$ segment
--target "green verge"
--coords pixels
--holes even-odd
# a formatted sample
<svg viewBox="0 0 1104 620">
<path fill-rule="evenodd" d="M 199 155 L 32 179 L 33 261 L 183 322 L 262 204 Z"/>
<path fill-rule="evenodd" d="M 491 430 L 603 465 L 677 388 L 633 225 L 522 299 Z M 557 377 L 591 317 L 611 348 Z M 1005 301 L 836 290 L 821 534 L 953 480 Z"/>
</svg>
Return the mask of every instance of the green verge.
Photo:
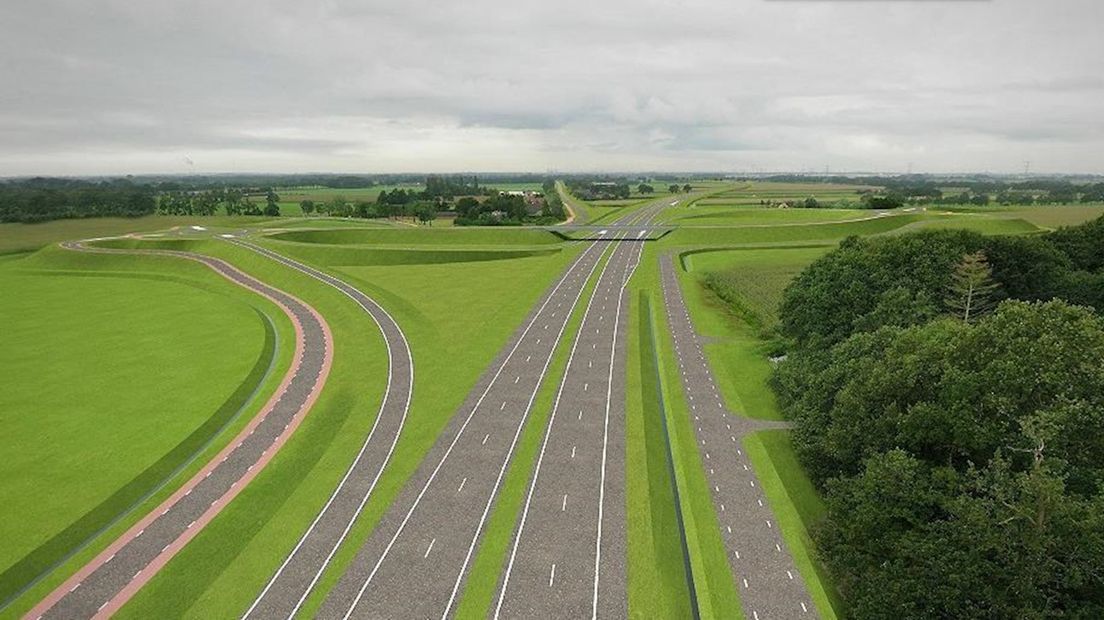
<svg viewBox="0 0 1104 620">
<path fill-rule="evenodd" d="M 669 455 L 657 346 L 658 338 L 655 332 L 650 292 L 638 289 L 633 297 L 636 303 L 630 310 L 629 334 L 637 336 L 630 339 L 627 366 L 628 372 L 626 396 L 626 485 L 628 552 L 628 592 L 629 614 L 630 618 L 689 618 L 694 616 L 696 603 L 691 592 L 688 549 L 684 549 L 673 476 L 673 452 Z"/>
<path fill-rule="evenodd" d="M 690 411 L 682 389 L 672 342 L 669 337 L 661 337 L 657 341 L 662 370 L 660 384 L 666 408 L 667 424 L 671 439 L 675 476 L 680 492 L 682 518 L 686 534 L 697 599 L 702 618 L 744 618 L 735 581 L 727 558 L 719 524 L 712 503 L 708 483 L 693 433 Z M 638 270 L 641 285 L 654 293 L 660 300 L 662 293 L 659 277 L 658 255 L 661 250 L 649 243 Z M 655 313 L 657 333 L 666 334 L 670 332 L 665 313 Z"/>
<path fill-rule="evenodd" d="M 572 345 L 581 324 L 585 307 L 596 288 L 601 271 L 609 258 L 609 252 L 605 252 L 585 286 L 562 337 L 557 345 L 544 382 L 540 388 L 485 527 L 454 616 L 459 619 L 487 618 L 492 609 L 524 501 L 536 464 L 536 459 L 552 410 L 556 393 L 563 377 Z"/>
<path fill-rule="evenodd" d="M 107 517 L 110 524 L 82 550 L 64 561 L 0 613 L 0 619 L 19 616 L 173 492 L 231 439 L 257 412 L 280 381 L 290 362 L 293 331 L 290 322 L 271 302 L 238 287 L 198 263 L 175 258 L 127 255 L 90 255 L 50 247 L 9 265 L 32 277 L 47 277 L 58 281 L 83 280 L 100 286 L 113 281 L 125 281 L 132 294 L 118 297 L 138 310 L 160 300 L 167 303 L 176 298 L 156 286 L 187 286 L 228 298 L 243 307 L 257 336 L 257 348 L 245 347 L 243 352 L 248 354 L 239 374 L 213 379 L 213 384 L 234 378 L 234 384 L 223 394 L 205 390 L 198 392 L 200 399 L 217 398 L 208 406 L 195 408 L 197 417 L 189 428 L 166 444 L 150 439 L 169 436 L 179 421 L 140 432 L 140 441 L 124 430 L 130 424 L 117 407 L 111 410 L 112 420 L 102 425 L 127 446 L 120 450 L 110 451 L 111 441 L 97 440 L 95 431 L 84 435 L 95 444 L 96 454 L 113 453 L 121 456 L 107 461 L 86 458 L 57 474 L 56 481 L 75 480 L 88 487 L 87 462 L 124 465 L 133 460 L 136 447 L 164 446 L 159 453 L 122 480 L 134 484 L 121 493 L 122 484 L 117 484 L 101 494 L 120 500 L 125 496 L 132 502 L 113 503 L 115 517 Z M 175 319 L 172 311 L 155 313 L 151 319 L 162 331 L 166 322 L 186 332 L 194 325 L 232 346 L 240 337 L 235 333 L 224 333 L 227 317 L 212 311 L 209 301 L 194 309 L 185 304 L 177 308 L 186 314 Z M 273 320 L 276 334 L 276 360 L 247 405 L 226 415 L 233 395 L 242 385 L 241 379 L 254 370 L 265 346 L 264 328 L 255 311 L 262 312 Z M 150 368 L 173 369 L 175 375 L 189 365 L 148 362 L 141 364 L 147 373 Z M 115 396 L 131 394 L 141 397 L 142 380 L 131 380 L 126 391 L 115 390 Z M 144 403 L 159 402 L 159 408 L 172 407 L 165 401 L 167 392 L 145 397 Z M 188 393 L 196 393 L 190 371 L 180 376 L 186 380 Z M 173 454 L 177 469 L 183 461 L 187 463 L 173 475 L 166 456 Z M 202 338 L 192 343 L 208 351 L 220 348 L 218 342 L 206 347 Z M 87 297 L 81 300 L 84 310 L 96 307 Z M 148 490 L 157 489 L 143 500 L 139 491 Z M 190 346 L 176 347 L 181 354 L 189 354 Z M 131 329 L 139 327 L 132 321 L 119 322 Z M 161 475 L 159 485 L 149 473 L 155 471 Z M 71 309 L 63 304 L 56 304 L 62 312 Z M 64 465 L 69 460 L 60 458 L 55 465 Z M 108 511 L 98 508 L 102 520 Z M 100 346 L 111 340 L 95 339 Z M 211 319 L 217 324 L 213 328 L 206 325 Z M 217 364 L 203 367 L 218 371 Z M 184 455 L 184 445 L 192 450 Z M 102 482 L 96 477 L 93 487 Z M 197 396 L 187 396 L 182 402 Z"/>
</svg>

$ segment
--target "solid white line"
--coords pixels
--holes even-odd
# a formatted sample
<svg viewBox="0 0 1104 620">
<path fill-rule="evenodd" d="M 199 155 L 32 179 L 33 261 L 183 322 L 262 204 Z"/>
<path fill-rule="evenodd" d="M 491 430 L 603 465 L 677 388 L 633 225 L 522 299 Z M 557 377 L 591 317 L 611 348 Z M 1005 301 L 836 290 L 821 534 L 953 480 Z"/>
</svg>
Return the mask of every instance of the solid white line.
<svg viewBox="0 0 1104 620">
<path fill-rule="evenodd" d="M 511 553 L 496 607 L 494 617 L 499 617 L 509 583 L 519 544 L 522 537 L 535 487 L 541 468 L 545 451 L 566 381 L 562 381 L 554 404 L 553 411 L 548 422 L 542 447 L 530 485 L 518 530 Z M 596 551 L 594 589 L 592 603 L 592 615 L 596 617 L 598 593 L 601 532 L 604 497 L 605 470 L 608 442 L 608 422 L 612 389 L 612 378 L 616 346 L 612 346 L 611 352 L 606 404 L 606 417 L 603 444 L 602 469 L 599 499 L 598 528 Z M 616 343 L 621 304 L 628 281 L 640 258 L 641 247 L 631 271 L 626 264 L 619 296 L 617 316 L 613 332 L 613 338 Z M 565 378 L 572 364 L 575 351 L 581 338 L 581 328 L 576 337 L 565 371 Z M 584 325 L 596 295 L 588 301 L 581 324 Z M 599 284 L 603 280 L 606 268 L 613 259 L 612 252 L 598 279 Z M 592 349 L 596 347 L 596 343 L 592 343 Z M 579 419 L 583 416 L 580 410 Z"/>
<path fill-rule="evenodd" d="M 581 328 L 575 336 L 564 373 L 564 379 L 560 383 L 554 403 L 552 412 L 547 423 L 535 469 L 531 479 L 521 519 L 504 576 L 495 610 L 494 617 L 498 619 L 507 592 L 518 547 L 523 536 L 534 491 L 542 469 L 543 461 L 553 426 L 567 382 L 566 378 L 572 366 L 575 355 L 582 336 Z M 588 301 L 580 325 L 585 325 L 590 311 L 596 298 L 592 295 Z M 598 276 L 598 282 L 602 281 L 609 265 L 614 259 L 615 247 Z M 579 411 L 579 420 L 582 415 L 582 410 Z"/>
<path fill-rule="evenodd" d="M 389 320 L 404 348 L 407 364 L 410 370 L 410 379 L 398 427 L 386 454 L 365 494 L 338 539 L 290 614 L 289 618 L 295 615 L 331 561 L 337 549 L 346 538 L 353 524 L 362 511 L 389 462 L 405 424 L 411 400 L 415 368 L 410 348 L 404 332 L 390 313 L 372 298 L 340 279 L 297 262 L 265 248 L 247 243 L 239 243 L 269 258 L 301 272 L 336 289 L 351 299 L 367 313 L 385 339 L 388 358 L 388 375 L 384 395 L 375 420 L 357 456 L 317 516 L 243 617 L 247 617 L 257 606 L 304 543 L 335 499 L 363 457 L 390 400 L 394 373 L 394 361 L 392 353 L 393 342 L 383 325 L 372 310 L 365 303 L 365 299 Z M 356 292 L 360 297 L 353 294 L 349 290 Z"/>
<path fill-rule="evenodd" d="M 404 517 L 398 529 L 390 540 L 344 615 L 342 620 L 348 620 L 361 600 L 369 585 L 398 538 L 405 529 L 406 525 L 422 499 L 466 429 L 482 402 L 493 386 L 509 361 L 523 341 L 545 307 L 555 296 L 556 292 L 568 278 L 576 267 L 583 263 L 583 257 L 598 245 L 594 243 L 580 255 L 556 285 L 526 326 L 522 333 L 469 413 L 467 417 L 416 498 L 414 503 Z M 522 416 L 519 431 L 526 418 L 537 390 L 546 372 L 551 356 L 550 352 L 539 381 Z"/>
</svg>

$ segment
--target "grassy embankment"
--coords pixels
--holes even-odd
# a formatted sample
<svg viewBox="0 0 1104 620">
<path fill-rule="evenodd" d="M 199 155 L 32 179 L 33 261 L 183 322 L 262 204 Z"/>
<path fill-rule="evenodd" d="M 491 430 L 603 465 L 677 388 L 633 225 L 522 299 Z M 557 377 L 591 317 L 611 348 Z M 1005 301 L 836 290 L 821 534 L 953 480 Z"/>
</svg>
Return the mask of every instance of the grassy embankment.
<svg viewBox="0 0 1104 620">
<path fill-rule="evenodd" d="M 291 324 L 273 304 L 236 286 L 197 263 L 171 258 L 84 254 L 51 247 L 29 256 L 4 262 L 0 270 L 0 287 L 9 292 L 0 303 L 5 329 L 5 346 L 0 353 L 0 372 L 12 379 L 0 397 L 0 417 L 4 426 L 0 499 L 6 507 L 0 524 L 0 600 L 6 600 L 91 539 L 91 544 L 5 611 L 5 616 L 19 613 L 52 586 L 169 494 L 255 414 L 279 381 L 290 359 Z"/>
</svg>

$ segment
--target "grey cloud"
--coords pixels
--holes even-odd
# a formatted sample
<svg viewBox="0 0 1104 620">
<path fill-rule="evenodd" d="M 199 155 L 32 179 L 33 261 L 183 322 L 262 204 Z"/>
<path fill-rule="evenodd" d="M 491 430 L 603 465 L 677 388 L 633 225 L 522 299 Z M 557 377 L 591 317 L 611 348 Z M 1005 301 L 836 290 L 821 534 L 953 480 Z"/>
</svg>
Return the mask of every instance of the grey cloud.
<svg viewBox="0 0 1104 620">
<path fill-rule="evenodd" d="M 0 174 L 189 171 L 175 153 L 200 152 L 208 169 L 337 170 L 575 169 L 664 168 L 816 167 L 894 169 L 915 161 L 918 169 L 1000 169 L 1043 150 L 1053 169 L 1104 172 L 1103 98 L 1104 40 L 1096 33 L 1104 8 L 1094 0 L 1063 0 L 1061 10 L 1029 0 L 982 3 L 805 3 L 632 0 L 581 1 L 353 2 L 118 0 L 47 0 L 0 7 Z"/>
</svg>

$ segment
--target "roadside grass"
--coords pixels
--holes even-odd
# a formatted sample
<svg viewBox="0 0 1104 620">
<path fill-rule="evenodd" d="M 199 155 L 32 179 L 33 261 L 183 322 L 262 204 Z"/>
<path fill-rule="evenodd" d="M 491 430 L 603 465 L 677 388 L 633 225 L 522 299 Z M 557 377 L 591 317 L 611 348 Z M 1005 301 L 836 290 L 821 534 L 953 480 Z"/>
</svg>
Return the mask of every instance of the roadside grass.
<svg viewBox="0 0 1104 620">
<path fill-rule="evenodd" d="M 865 235 L 885 233 L 915 222 L 940 217 L 917 213 L 879 217 L 856 222 L 813 224 L 808 223 L 788 225 L 708 227 L 680 226 L 662 239 L 665 246 L 727 246 L 741 244 L 797 243 L 811 241 L 839 240 L 851 235 Z"/>
<path fill-rule="evenodd" d="M 0 255 L 22 251 L 34 250 L 60 241 L 119 235 L 135 232 L 149 232 L 167 229 L 175 226 L 196 225 L 207 227 L 229 227 L 258 226 L 273 222 L 273 218 L 238 216 L 234 217 L 218 216 L 173 216 L 151 215 L 137 218 L 98 218 L 57 220 L 33 224 L 13 223 L 0 223 Z"/>
<path fill-rule="evenodd" d="M 721 530 L 711 499 L 708 482 L 702 465 L 690 422 L 691 416 L 681 385 L 671 339 L 667 336 L 656 338 L 662 371 L 660 382 L 666 409 L 668 431 L 671 437 L 675 476 L 680 492 L 682 518 L 686 534 L 697 599 L 702 618 L 744 618 L 743 613 L 721 535 Z M 651 292 L 658 306 L 662 297 L 658 260 L 660 247 L 649 243 L 637 271 L 638 287 Z M 654 312 L 656 334 L 668 334 L 670 330 L 664 312 Z M 635 569 L 644 572 L 669 570 L 665 565 L 655 567 L 645 564 Z M 629 557 L 642 561 L 648 554 L 633 550 Z M 678 598 L 667 590 L 668 605 L 678 605 Z M 638 532 L 630 541 L 647 540 L 647 532 Z M 634 477 L 645 476 L 647 470 L 635 471 L 629 470 L 627 475 Z M 632 484 L 634 488 L 643 488 L 647 482 L 639 480 Z M 646 600 L 654 594 L 638 594 L 635 600 Z M 648 614 L 648 609 L 630 609 L 630 613 Z"/>
<path fill-rule="evenodd" d="M 273 304 L 230 283 L 200 264 L 173 258 L 86 254 L 48 247 L 0 269 L 0 287 L 18 294 L 2 296 L 6 346 L 0 352 L 4 376 L 16 377 L 0 395 L 0 416 L 5 427 L 0 496 L 7 508 L 0 520 L 4 600 L 60 561 L 61 565 L 0 613 L 8 618 L 25 610 L 180 485 L 260 409 L 290 363 L 291 324 Z M 261 312 L 273 322 L 274 336 L 268 336 Z M 91 537 L 91 543 L 69 560 L 64 559 Z"/>
<path fill-rule="evenodd" d="M 665 221 L 682 225 L 719 225 L 816 223 L 866 219 L 874 217 L 879 211 L 860 209 L 780 209 L 755 206 L 702 206 L 700 202 L 684 209 L 678 207 L 670 211 L 674 214 Z"/>
<path fill-rule="evenodd" d="M 182 614 L 200 617 L 221 617 L 239 615 L 252 601 L 332 491 L 359 448 L 377 412 L 386 373 L 386 355 L 380 335 L 369 317 L 338 291 L 240 248 L 219 243 L 213 251 L 234 256 L 233 261 L 276 285 L 292 290 L 318 309 L 334 329 L 335 361 L 328 386 L 315 410 L 281 453 L 241 496 L 123 609 L 120 618 L 162 617 Z M 409 340 L 415 363 L 415 387 L 410 413 L 395 452 L 370 501 L 301 613 L 312 615 L 403 486 L 481 374 L 540 295 L 572 256 L 569 251 L 538 257 L 490 262 L 393 266 L 328 264 L 321 255 L 311 263 L 338 276 L 372 296 L 396 318 Z M 264 244 L 280 252 L 301 247 L 262 240 Z"/>
<path fill-rule="evenodd" d="M 483 227 L 417 228 L 377 227 L 373 228 L 338 228 L 327 230 L 301 230 L 277 233 L 270 236 L 275 240 L 314 244 L 337 245 L 411 246 L 538 246 L 559 244 L 562 240 L 550 232 L 538 229 L 514 227 L 505 228 Z"/>
<path fill-rule="evenodd" d="M 526 495 L 536 464 L 536 459 L 554 403 L 555 396 L 566 368 L 573 341 L 578 333 L 586 306 L 596 287 L 600 273 L 610 257 L 606 251 L 586 284 L 560 341 L 557 345 L 545 380 L 541 385 L 485 527 L 455 612 L 455 618 L 486 618 L 492 613 Z"/>
<path fill-rule="evenodd" d="M 996 206 L 978 207 L 956 206 L 940 206 L 931 208 L 958 213 L 966 213 L 982 215 L 994 218 L 1018 218 L 1043 228 L 1053 228 L 1076 225 L 1104 215 L 1104 204 L 1078 204 L 1076 205 L 1017 206 Z"/>
<path fill-rule="evenodd" d="M 689 560 L 683 548 L 674 488 L 673 463 L 668 461 L 667 435 L 664 426 L 665 404 L 662 398 L 657 344 L 659 337 L 655 332 L 651 297 L 648 291 L 634 287 L 633 304 L 630 309 L 626 394 L 626 504 L 628 547 L 628 605 L 630 618 L 692 618 L 692 602 L 687 569 Z"/>
</svg>

